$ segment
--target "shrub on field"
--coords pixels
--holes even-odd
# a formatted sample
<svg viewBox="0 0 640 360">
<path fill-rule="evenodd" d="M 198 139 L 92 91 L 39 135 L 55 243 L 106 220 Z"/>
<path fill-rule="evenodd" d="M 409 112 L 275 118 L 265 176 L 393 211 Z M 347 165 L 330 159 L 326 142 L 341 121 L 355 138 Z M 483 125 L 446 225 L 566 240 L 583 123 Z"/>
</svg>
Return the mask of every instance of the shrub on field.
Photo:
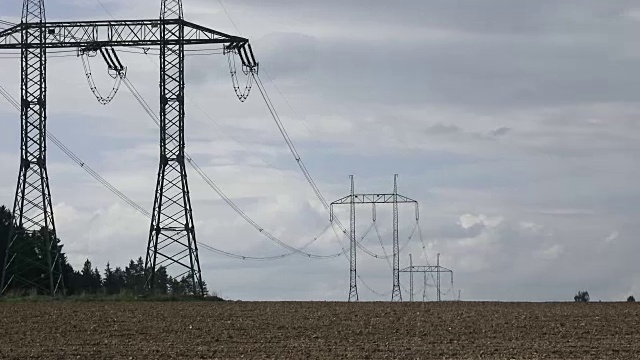
<svg viewBox="0 0 640 360">
<path fill-rule="evenodd" d="M 627 302 L 635 302 L 635 299 L 633 295 L 631 295 L 627 298 Z"/>
<path fill-rule="evenodd" d="M 574 297 L 574 301 L 577 302 L 589 302 L 590 298 L 588 291 L 578 291 L 578 292 Z"/>
</svg>

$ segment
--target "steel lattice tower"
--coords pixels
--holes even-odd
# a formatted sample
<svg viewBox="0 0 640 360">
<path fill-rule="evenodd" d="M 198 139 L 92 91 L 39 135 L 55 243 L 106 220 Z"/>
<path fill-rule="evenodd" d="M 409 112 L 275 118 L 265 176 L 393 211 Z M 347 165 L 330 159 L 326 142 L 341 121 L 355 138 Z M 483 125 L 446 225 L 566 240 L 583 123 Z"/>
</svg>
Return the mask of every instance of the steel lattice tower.
<svg viewBox="0 0 640 360">
<path fill-rule="evenodd" d="M 350 177 L 351 185 L 350 208 L 350 279 L 349 302 L 354 301 L 358 301 L 357 281 L 356 250 L 356 218 L 355 195 L 354 178 L 352 174 Z"/>
<path fill-rule="evenodd" d="M 373 204 L 372 213 L 374 223 L 376 220 L 376 211 L 375 204 L 393 204 L 393 278 L 392 301 L 402 301 L 400 283 L 399 255 L 400 251 L 398 243 L 399 234 L 398 227 L 398 208 L 399 204 L 413 204 L 415 208 L 416 221 L 419 221 L 419 211 L 418 202 L 405 196 L 398 194 L 397 189 L 397 184 L 398 174 L 394 176 L 394 193 L 355 193 L 354 180 L 353 174 L 350 176 L 351 184 L 351 194 L 335 201 L 330 204 L 330 218 L 333 223 L 334 219 L 334 206 L 341 205 L 350 205 L 350 280 L 349 301 L 358 301 L 357 282 L 358 279 L 356 257 L 358 247 L 372 256 L 377 257 L 377 256 L 364 248 L 356 239 L 356 205 L 369 204 Z"/>
<path fill-rule="evenodd" d="M 412 257 L 409 255 L 410 262 L 410 266 L 400 270 L 401 273 L 410 273 L 410 285 L 411 301 L 413 301 L 413 273 L 423 273 L 424 279 L 425 289 L 422 291 L 426 291 L 426 277 L 427 273 L 436 273 L 437 275 L 436 281 L 437 301 L 441 301 L 441 273 L 450 273 L 451 288 L 453 288 L 453 271 L 447 268 L 440 266 L 440 252 L 437 255 L 437 265 L 433 266 L 417 266 L 413 265 Z M 423 301 L 424 299 L 424 292 L 423 294 Z"/>
<path fill-rule="evenodd" d="M 161 123 L 160 142 L 160 161 L 145 264 L 148 274 L 148 284 L 153 289 L 155 282 L 155 273 L 159 266 L 174 264 L 184 267 L 183 275 L 187 274 L 191 279 L 195 296 L 204 294 L 188 183 L 185 162 L 185 148 L 184 125 L 185 116 L 184 99 L 184 43 L 173 44 L 164 40 L 168 38 L 184 38 L 184 28 L 180 23 L 170 24 L 162 22 L 160 33 L 161 44 L 160 49 L 160 119 Z M 161 11 L 161 20 L 176 18 L 183 19 L 182 0 L 162 0 Z"/>
<path fill-rule="evenodd" d="M 63 287 L 59 256 L 60 252 L 56 242 L 56 234 L 46 161 L 46 89 L 46 71 L 47 55 L 46 48 L 29 46 L 31 44 L 40 44 L 46 41 L 45 30 L 40 26 L 28 26 L 35 23 L 40 24 L 46 22 L 44 0 L 24 0 L 22 12 L 22 23 L 27 25 L 22 28 L 21 35 L 21 158 L 13 211 L 13 219 L 6 256 L 3 262 L 2 273 L 0 280 L 0 294 L 4 292 L 10 285 L 15 288 L 35 288 L 39 292 L 51 295 L 57 294 Z M 41 253 L 26 250 L 30 247 L 33 251 L 35 241 L 41 249 Z"/>
<path fill-rule="evenodd" d="M 393 280 L 392 297 L 392 301 L 402 301 L 402 294 L 400 286 L 399 273 L 399 250 L 398 207 L 398 188 L 397 184 L 398 174 L 394 174 L 394 179 L 393 206 Z"/>
</svg>

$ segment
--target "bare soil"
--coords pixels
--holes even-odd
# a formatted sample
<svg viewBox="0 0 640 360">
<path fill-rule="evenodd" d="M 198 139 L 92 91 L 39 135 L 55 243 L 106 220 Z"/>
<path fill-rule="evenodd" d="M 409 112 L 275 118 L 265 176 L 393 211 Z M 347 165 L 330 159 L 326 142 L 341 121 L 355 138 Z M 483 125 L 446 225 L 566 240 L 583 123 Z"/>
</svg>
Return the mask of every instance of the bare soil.
<svg viewBox="0 0 640 360">
<path fill-rule="evenodd" d="M 238 302 L 36 302 L 32 303 L 0 303 L 0 359 L 291 359 L 578 359 L 640 359 L 640 303 L 474 303 L 470 302 L 428 303 Z"/>
</svg>

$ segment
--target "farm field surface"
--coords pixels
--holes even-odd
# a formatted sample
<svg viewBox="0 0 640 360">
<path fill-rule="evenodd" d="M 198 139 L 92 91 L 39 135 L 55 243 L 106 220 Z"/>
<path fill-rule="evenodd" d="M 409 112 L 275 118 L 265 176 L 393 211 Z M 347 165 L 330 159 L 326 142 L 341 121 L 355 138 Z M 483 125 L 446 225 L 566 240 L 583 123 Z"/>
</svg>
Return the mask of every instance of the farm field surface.
<svg viewBox="0 0 640 360">
<path fill-rule="evenodd" d="M 640 303 L 490 303 L 468 302 L 434 303 L 360 303 L 306 302 L 28 302 L 22 303 L 0 302 L 0 359 L 252 359 L 432 359 L 541 359 L 625 359 L 638 358 L 640 351 Z"/>
</svg>

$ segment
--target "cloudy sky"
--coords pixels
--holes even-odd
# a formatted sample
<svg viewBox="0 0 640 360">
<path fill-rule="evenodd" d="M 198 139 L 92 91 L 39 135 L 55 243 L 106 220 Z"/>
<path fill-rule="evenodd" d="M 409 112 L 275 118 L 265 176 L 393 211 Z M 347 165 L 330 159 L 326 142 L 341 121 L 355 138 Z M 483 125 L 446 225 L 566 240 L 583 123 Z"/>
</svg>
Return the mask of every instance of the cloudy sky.
<svg viewBox="0 0 640 360">
<path fill-rule="evenodd" d="M 412 207 L 400 209 L 400 227 L 401 267 L 407 266 L 410 252 L 416 265 L 434 264 L 439 251 L 442 265 L 455 271 L 454 291 L 447 280 L 442 283 L 449 300 L 460 290 L 464 300 L 570 300 L 578 290 L 588 290 L 594 300 L 624 300 L 628 294 L 640 294 L 640 272 L 637 267 L 640 202 L 638 157 L 640 153 L 640 83 L 633 78 L 640 55 L 634 36 L 640 31 L 640 7 L 636 1 L 616 0 L 434 0 L 368 1 L 228 0 L 224 2 L 233 24 L 217 0 L 185 0 L 186 19 L 228 33 L 249 37 L 261 66 L 260 75 L 302 157 L 326 198 L 333 200 L 349 194 L 349 174 L 355 174 L 357 192 L 391 192 L 394 172 L 399 174 L 399 192 L 419 201 L 425 252 L 418 236 L 408 239 L 415 224 Z M 236 100 L 224 56 L 187 56 L 187 150 L 211 178 L 257 222 L 287 243 L 299 247 L 320 233 L 329 219 L 298 169 L 256 89 L 244 104 Z M 158 163 L 158 130 L 125 87 L 109 106 L 99 105 L 88 88 L 79 58 L 65 57 L 49 59 L 48 90 L 49 130 L 105 178 L 145 208 L 151 210 Z M 79 267 L 88 256 L 102 269 L 107 261 L 122 266 L 132 257 L 144 256 L 150 222 L 107 191 L 56 148 L 50 145 L 49 168 L 57 227 L 72 265 Z M 279 261 L 251 262 L 228 258 L 201 249 L 201 262 L 208 287 L 226 298 L 252 300 L 345 300 L 348 293 L 348 260 L 343 256 L 330 260 L 312 260 L 293 255 Z M 189 172 L 198 242 L 245 256 L 270 256 L 288 252 L 259 234 L 223 202 L 191 168 Z M 19 115 L 6 101 L 0 101 L 0 204 L 12 204 L 19 163 Z M 158 58 L 121 52 L 131 81 L 155 109 L 158 105 Z M 47 0 L 48 20 L 110 18 L 97 0 Z M 359 270 L 362 280 L 377 293 L 390 293 L 392 280 L 389 264 L 359 251 Z M 115 18 L 156 18 L 160 10 L 158 0 L 101 0 Z M 0 84 L 19 97 L 19 61 L 0 53 Z M 316 254 L 334 254 L 347 242 L 329 231 L 307 250 Z M 19 22 L 21 0 L 1 0 L 0 20 Z M 386 251 L 390 251 L 391 211 L 378 208 L 378 221 Z M 112 86 L 104 65 L 96 58 L 92 63 L 98 85 L 105 93 Z M 371 208 L 358 208 L 358 232 L 362 235 L 371 223 Z M 384 253 L 376 237 L 370 233 L 362 244 L 376 255 Z M 361 300 L 389 300 L 370 291 L 359 282 Z M 431 300 L 436 296 L 431 277 L 425 294 Z M 414 285 L 422 300 L 422 279 Z M 408 291 L 408 275 L 400 279 Z"/>
</svg>

